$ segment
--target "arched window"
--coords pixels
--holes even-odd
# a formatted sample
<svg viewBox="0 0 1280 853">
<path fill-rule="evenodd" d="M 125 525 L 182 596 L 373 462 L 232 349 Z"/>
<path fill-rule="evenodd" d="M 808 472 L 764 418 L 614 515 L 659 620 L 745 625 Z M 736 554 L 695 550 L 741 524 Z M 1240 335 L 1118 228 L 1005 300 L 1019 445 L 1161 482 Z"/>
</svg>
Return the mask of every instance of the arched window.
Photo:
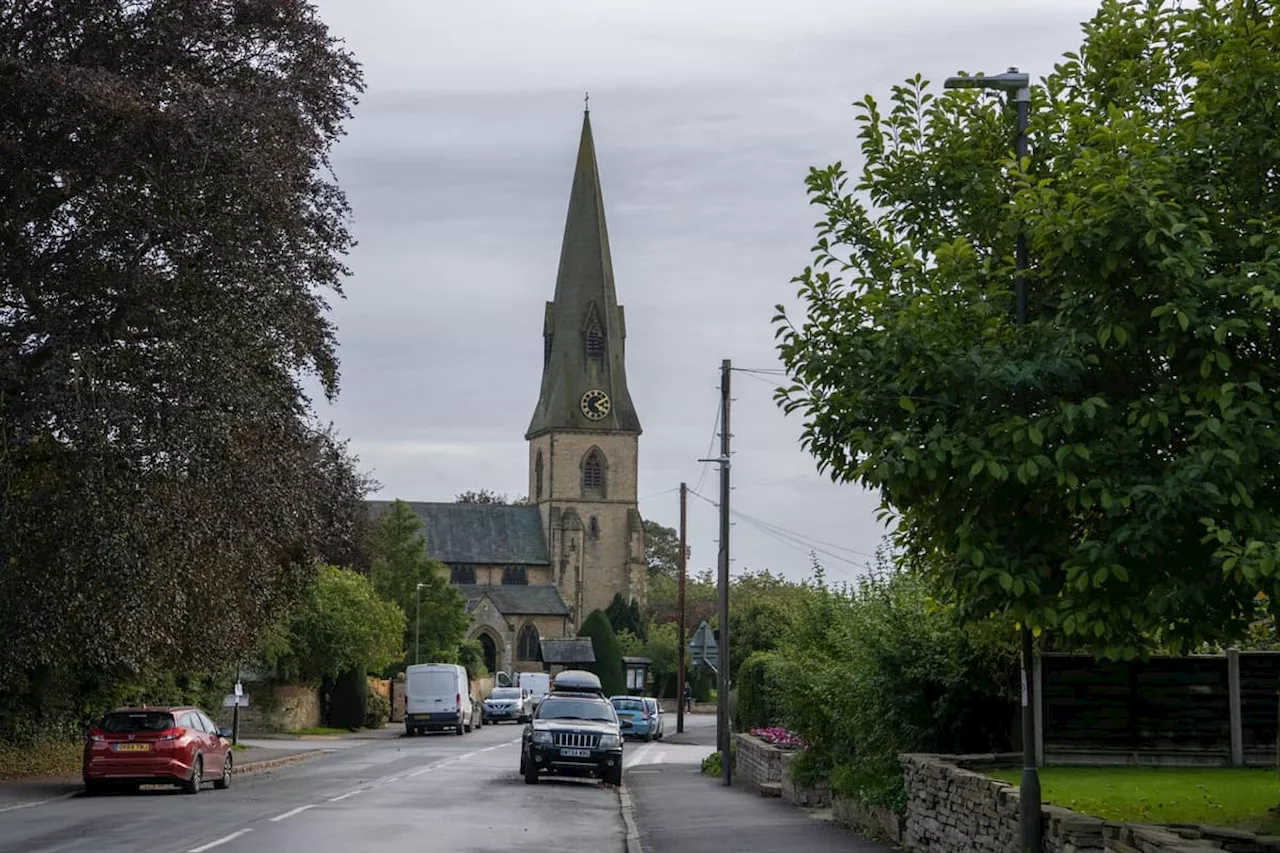
<svg viewBox="0 0 1280 853">
<path fill-rule="evenodd" d="M 541 499 L 543 491 L 543 479 L 544 469 L 543 456 L 541 450 L 537 450 L 534 469 L 535 477 L 535 500 Z"/>
<path fill-rule="evenodd" d="M 600 531 L 598 519 L 596 516 L 590 516 L 588 532 L 590 539 L 595 540 L 599 538 Z"/>
<path fill-rule="evenodd" d="M 602 329 L 597 325 L 593 325 L 588 328 L 586 335 L 586 354 L 588 359 L 593 359 L 598 360 L 604 358 L 605 346 L 605 338 Z"/>
<path fill-rule="evenodd" d="M 467 565 L 455 565 L 451 567 L 451 582 L 455 584 L 476 584 L 476 578 L 475 567 Z"/>
<path fill-rule="evenodd" d="M 518 658 L 523 661 L 535 661 L 541 658 L 540 640 L 537 628 L 531 623 L 527 623 L 521 630 L 518 639 Z"/>
<path fill-rule="evenodd" d="M 584 461 L 582 471 L 582 487 L 584 491 L 598 491 L 603 492 L 605 487 L 605 479 L 604 460 L 598 450 L 592 449 Z"/>
<path fill-rule="evenodd" d="M 521 566 L 509 566 L 504 568 L 502 578 L 502 585 L 527 585 L 527 571 L 525 567 Z"/>
</svg>

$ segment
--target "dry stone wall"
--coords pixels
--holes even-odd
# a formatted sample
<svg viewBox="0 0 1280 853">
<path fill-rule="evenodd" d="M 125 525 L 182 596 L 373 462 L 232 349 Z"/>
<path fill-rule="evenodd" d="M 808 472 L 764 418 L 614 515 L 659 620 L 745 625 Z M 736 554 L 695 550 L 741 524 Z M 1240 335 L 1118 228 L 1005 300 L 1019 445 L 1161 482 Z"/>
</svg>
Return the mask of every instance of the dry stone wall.
<svg viewBox="0 0 1280 853">
<path fill-rule="evenodd" d="M 1019 765 L 1021 754 L 996 754 L 957 756 L 911 754 L 901 756 L 908 799 L 902 822 L 902 845 L 915 853 L 1019 853 L 1019 799 L 1016 787 L 985 775 L 986 770 Z M 1197 825 L 1156 825 L 1115 823 L 1055 806 L 1043 805 L 1043 853 L 1253 853 L 1280 853 L 1280 837 L 1260 836 L 1248 832 Z"/>
</svg>

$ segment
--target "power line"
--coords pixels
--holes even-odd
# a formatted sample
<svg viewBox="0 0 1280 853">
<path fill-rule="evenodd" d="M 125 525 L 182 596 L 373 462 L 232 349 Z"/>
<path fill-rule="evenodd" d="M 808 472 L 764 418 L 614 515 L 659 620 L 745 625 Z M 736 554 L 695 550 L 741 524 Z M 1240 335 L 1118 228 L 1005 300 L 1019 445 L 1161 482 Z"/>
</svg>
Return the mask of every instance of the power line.
<svg viewBox="0 0 1280 853">
<path fill-rule="evenodd" d="M 677 492 L 679 491 L 679 487 L 675 487 L 666 490 L 637 498 L 637 502 Z"/>
<path fill-rule="evenodd" d="M 721 422 L 722 407 L 718 402 L 716 410 L 716 414 L 707 450 L 702 458 L 710 458 L 714 449 L 715 443 Z M 704 462 L 701 470 L 699 479 L 694 488 L 690 490 L 695 493 L 700 489 L 705 481 L 709 468 L 710 462 Z"/>
<path fill-rule="evenodd" d="M 733 368 L 734 372 L 739 372 L 747 374 L 772 375 L 788 375 L 786 370 L 779 368 L 758 369 L 738 368 Z"/>
</svg>

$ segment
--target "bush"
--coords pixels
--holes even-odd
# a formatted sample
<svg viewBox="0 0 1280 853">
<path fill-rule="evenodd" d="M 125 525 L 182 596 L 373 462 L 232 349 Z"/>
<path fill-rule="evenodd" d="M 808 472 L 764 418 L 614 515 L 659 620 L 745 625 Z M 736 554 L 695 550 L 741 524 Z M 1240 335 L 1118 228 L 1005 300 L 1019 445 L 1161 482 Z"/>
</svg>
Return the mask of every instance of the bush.
<svg viewBox="0 0 1280 853">
<path fill-rule="evenodd" d="M 380 729 L 389 722 L 391 709 L 388 699 L 370 685 L 367 693 L 364 723 L 364 727 L 372 729 Z"/>
<path fill-rule="evenodd" d="M 596 662 L 587 667 L 599 677 L 606 695 L 617 695 L 626 693 L 626 679 L 621 649 L 612 627 L 604 612 L 597 610 L 588 615 L 579 632 L 579 637 L 591 637 Z"/>
<path fill-rule="evenodd" d="M 701 767 L 702 774 L 714 777 L 720 777 L 723 772 L 721 752 L 717 750 L 702 760 Z M 736 745 L 731 743 L 730 754 L 731 770 L 736 770 Z"/>
<path fill-rule="evenodd" d="M 739 669 L 736 686 L 735 726 L 740 731 L 785 724 L 785 685 L 783 681 L 784 669 L 783 660 L 774 652 L 756 652 L 749 656 Z"/>
<path fill-rule="evenodd" d="M 369 690 L 366 674 L 362 669 L 343 672 L 334 682 L 329 705 L 329 725 L 336 728 L 359 729 L 363 725 L 366 718 L 366 707 Z"/>
</svg>

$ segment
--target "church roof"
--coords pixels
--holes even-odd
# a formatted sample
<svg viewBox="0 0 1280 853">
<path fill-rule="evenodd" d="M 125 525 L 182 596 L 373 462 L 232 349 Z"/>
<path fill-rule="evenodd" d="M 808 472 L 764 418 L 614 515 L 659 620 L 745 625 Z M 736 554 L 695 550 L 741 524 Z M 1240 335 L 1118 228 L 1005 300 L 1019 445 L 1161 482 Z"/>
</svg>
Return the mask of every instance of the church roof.
<svg viewBox="0 0 1280 853">
<path fill-rule="evenodd" d="M 568 617 L 570 613 L 557 588 L 553 585 L 456 585 L 459 592 L 468 603 L 467 608 L 469 613 L 483 597 L 488 596 L 499 612 L 505 615 L 547 615 Z"/>
<path fill-rule="evenodd" d="M 589 114 L 585 113 L 571 189 L 553 302 L 547 302 L 544 321 L 544 365 L 540 395 L 526 435 L 528 439 L 553 429 L 603 430 L 640 435 L 642 429 L 629 393 L 625 370 L 625 315 L 617 299 L 602 192 Z M 611 404 L 608 414 L 598 421 L 589 420 L 580 410 L 583 394 L 591 389 L 607 392 Z"/>
<path fill-rule="evenodd" d="M 428 555 L 447 564 L 528 565 L 546 566 L 550 564 L 549 553 L 540 515 L 536 507 L 493 504 L 476 504 L 429 502 L 405 502 L 420 520 Z M 371 513 L 376 517 L 387 510 L 392 501 L 367 501 Z"/>
<path fill-rule="evenodd" d="M 587 664 L 594 663 L 596 659 L 594 654 L 593 643 L 590 637 L 576 638 L 546 639 L 541 640 L 542 662 L 549 664 Z"/>
</svg>

